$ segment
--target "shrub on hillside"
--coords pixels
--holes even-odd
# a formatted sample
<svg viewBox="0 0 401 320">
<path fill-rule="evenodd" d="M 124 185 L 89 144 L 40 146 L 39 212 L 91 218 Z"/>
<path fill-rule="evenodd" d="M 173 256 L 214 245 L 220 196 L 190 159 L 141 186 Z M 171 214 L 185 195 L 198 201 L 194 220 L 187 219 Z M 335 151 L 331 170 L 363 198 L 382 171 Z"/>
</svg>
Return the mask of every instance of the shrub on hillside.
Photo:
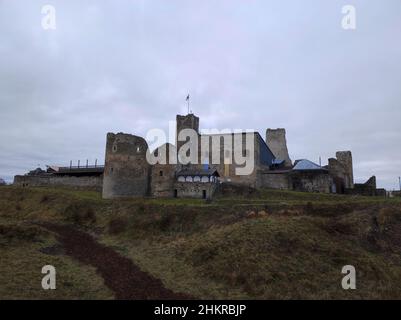
<svg viewBox="0 0 401 320">
<path fill-rule="evenodd" d="M 10 244 L 12 242 L 24 241 L 35 242 L 40 241 L 41 237 L 44 233 L 44 231 L 38 227 L 34 226 L 20 225 L 8 225 L 4 224 L 0 226 L 0 243 Z"/>
</svg>

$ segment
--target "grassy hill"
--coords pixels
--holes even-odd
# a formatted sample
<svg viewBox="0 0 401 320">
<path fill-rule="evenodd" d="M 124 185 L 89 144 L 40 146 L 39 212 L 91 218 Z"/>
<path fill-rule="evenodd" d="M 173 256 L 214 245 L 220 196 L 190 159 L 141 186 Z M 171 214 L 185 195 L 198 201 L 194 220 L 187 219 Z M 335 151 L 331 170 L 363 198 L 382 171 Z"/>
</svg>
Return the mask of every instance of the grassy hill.
<svg viewBox="0 0 401 320">
<path fill-rule="evenodd" d="M 346 299 L 401 298 L 401 199 L 372 198 L 266 190 L 252 194 L 220 197 L 211 202 L 183 199 L 158 199 L 102 200 L 99 193 L 61 189 L 0 187 L 0 298 L 23 298 L 110 299 L 115 297 L 95 268 L 75 260 L 64 251 L 55 234 L 42 227 L 41 223 L 45 222 L 68 225 L 91 234 L 98 241 L 133 261 L 142 270 L 160 280 L 170 290 L 205 299 L 334 299 Z M 57 290 L 48 292 L 41 289 L 41 266 L 52 263 L 57 269 Z M 344 265 L 354 265 L 357 271 L 357 290 L 344 291 L 341 287 L 341 270 Z"/>
</svg>

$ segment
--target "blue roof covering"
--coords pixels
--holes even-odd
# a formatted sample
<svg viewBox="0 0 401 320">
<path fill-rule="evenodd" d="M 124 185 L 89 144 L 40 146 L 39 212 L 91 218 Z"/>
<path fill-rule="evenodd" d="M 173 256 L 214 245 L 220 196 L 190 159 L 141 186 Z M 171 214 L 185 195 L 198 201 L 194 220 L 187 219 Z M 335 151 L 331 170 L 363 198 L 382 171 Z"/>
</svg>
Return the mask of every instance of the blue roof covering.
<svg viewBox="0 0 401 320">
<path fill-rule="evenodd" d="M 306 159 L 301 159 L 303 160 L 298 160 L 293 168 L 293 170 L 297 171 L 297 170 L 301 171 L 302 170 L 323 170 L 325 171 L 326 169 L 316 164 L 311 161 Z"/>
</svg>

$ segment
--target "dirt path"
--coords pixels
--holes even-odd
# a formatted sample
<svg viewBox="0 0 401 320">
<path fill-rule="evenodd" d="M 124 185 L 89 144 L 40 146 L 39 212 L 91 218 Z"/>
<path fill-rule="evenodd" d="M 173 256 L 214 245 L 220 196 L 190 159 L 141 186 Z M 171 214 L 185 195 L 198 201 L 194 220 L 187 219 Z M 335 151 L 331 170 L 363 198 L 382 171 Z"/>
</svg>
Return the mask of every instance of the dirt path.
<svg viewBox="0 0 401 320">
<path fill-rule="evenodd" d="M 131 300 L 158 299 L 188 299 L 192 298 L 184 294 L 175 293 L 164 287 L 161 281 L 142 271 L 129 259 L 121 255 L 112 249 L 99 243 L 91 236 L 70 226 L 49 224 L 41 224 L 41 226 L 57 234 L 58 239 L 64 248 L 66 254 L 74 258 L 83 263 L 96 267 L 99 274 L 103 277 L 105 284 L 115 293 L 116 299 Z"/>
</svg>

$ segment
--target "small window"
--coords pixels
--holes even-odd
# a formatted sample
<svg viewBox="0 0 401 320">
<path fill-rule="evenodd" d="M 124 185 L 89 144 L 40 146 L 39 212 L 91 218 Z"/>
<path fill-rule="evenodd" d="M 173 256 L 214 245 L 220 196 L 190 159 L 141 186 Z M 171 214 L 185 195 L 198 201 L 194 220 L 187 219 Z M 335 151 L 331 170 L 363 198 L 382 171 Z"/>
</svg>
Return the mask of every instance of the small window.
<svg viewBox="0 0 401 320">
<path fill-rule="evenodd" d="M 110 169 L 110 173 L 113 173 L 114 169 L 112 166 Z"/>
<path fill-rule="evenodd" d="M 138 154 L 140 151 L 140 147 L 138 145 L 136 151 Z"/>
<path fill-rule="evenodd" d="M 112 150 L 113 152 L 117 152 L 117 145 L 113 145 Z"/>
<path fill-rule="evenodd" d="M 159 176 L 163 176 L 163 172 L 162 170 L 159 172 Z"/>
</svg>

